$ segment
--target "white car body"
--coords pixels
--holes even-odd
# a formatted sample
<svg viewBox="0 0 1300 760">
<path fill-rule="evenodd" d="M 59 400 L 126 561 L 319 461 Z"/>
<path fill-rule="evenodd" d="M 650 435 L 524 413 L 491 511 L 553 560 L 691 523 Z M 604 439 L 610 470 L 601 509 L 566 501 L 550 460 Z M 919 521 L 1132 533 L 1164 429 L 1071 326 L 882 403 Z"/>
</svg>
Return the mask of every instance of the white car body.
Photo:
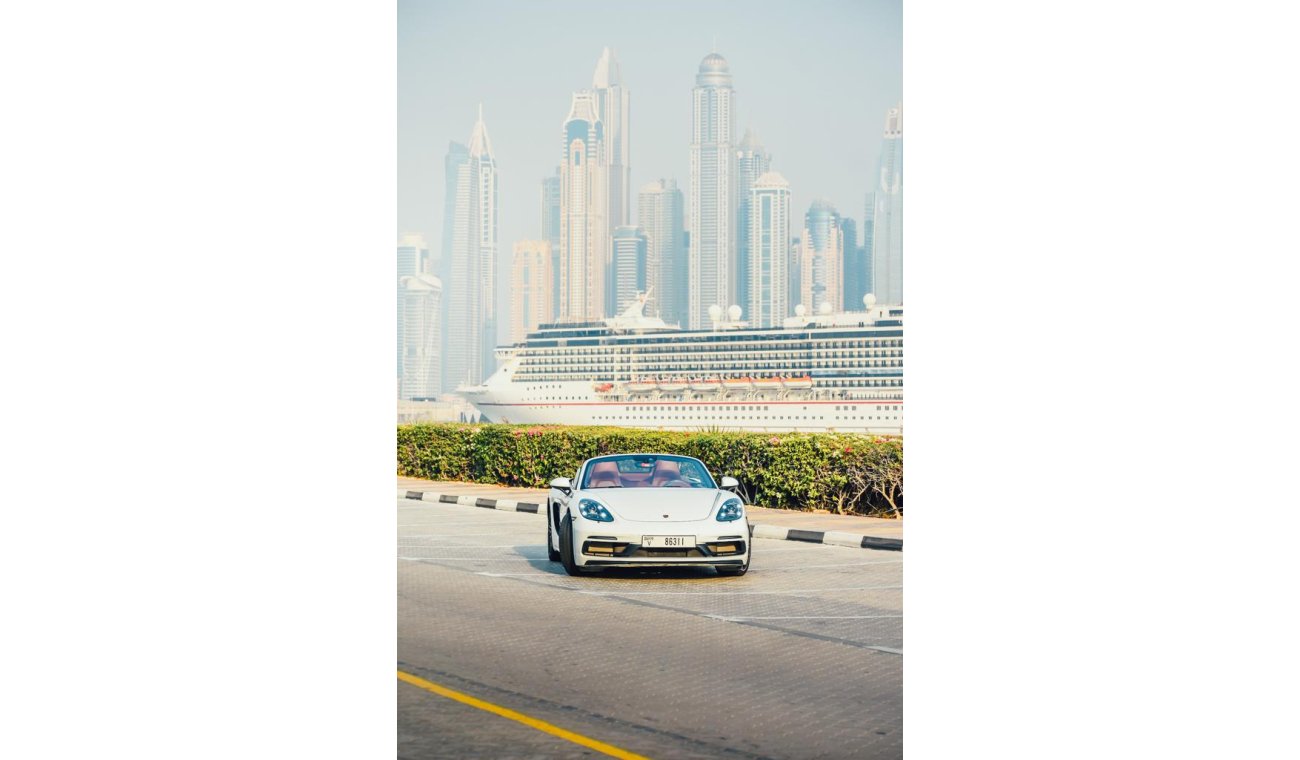
<svg viewBox="0 0 1300 760">
<path fill-rule="evenodd" d="M 611 567 L 713 566 L 722 575 L 743 575 L 749 567 L 752 538 L 743 501 L 735 492 L 718 487 L 702 462 L 694 458 L 663 454 L 620 454 L 592 458 L 583 463 L 573 480 L 553 480 L 548 498 L 548 554 L 553 561 L 561 561 L 572 576 Z M 613 483 L 609 470 L 612 466 L 628 467 L 617 487 L 594 487 L 594 482 Z M 613 520 L 598 520 L 584 514 L 581 506 L 584 500 L 602 505 L 604 513 L 588 505 L 585 510 Z M 670 485 L 651 485 L 672 475 L 659 476 L 660 468 L 670 471 L 679 468 L 680 477 L 663 482 Z M 737 518 L 720 522 L 719 513 L 724 512 Z M 735 480 L 724 477 L 723 487 L 735 487 Z M 564 544 L 567 521 L 570 545 Z"/>
</svg>

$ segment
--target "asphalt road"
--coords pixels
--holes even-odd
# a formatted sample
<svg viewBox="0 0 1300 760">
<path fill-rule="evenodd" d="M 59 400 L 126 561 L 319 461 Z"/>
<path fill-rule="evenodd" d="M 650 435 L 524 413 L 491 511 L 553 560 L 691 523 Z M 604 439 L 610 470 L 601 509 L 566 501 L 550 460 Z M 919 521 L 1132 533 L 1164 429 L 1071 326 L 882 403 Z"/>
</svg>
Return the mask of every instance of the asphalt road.
<svg viewBox="0 0 1300 760">
<path fill-rule="evenodd" d="M 652 758 L 894 758 L 902 756 L 902 553 L 758 539 L 748 575 L 722 579 L 707 569 L 612 571 L 603 576 L 571 578 L 545 557 L 545 516 L 398 498 L 398 667 L 405 680 L 397 681 L 398 758 L 559 758 L 639 755 Z M 477 701 L 477 707 L 431 691 L 428 684 Z M 507 709 L 534 722 L 526 724 L 495 713 Z M 588 745 L 554 735 L 559 729 L 574 733 Z M 608 745 L 603 752 L 590 747 L 590 741 Z"/>
</svg>

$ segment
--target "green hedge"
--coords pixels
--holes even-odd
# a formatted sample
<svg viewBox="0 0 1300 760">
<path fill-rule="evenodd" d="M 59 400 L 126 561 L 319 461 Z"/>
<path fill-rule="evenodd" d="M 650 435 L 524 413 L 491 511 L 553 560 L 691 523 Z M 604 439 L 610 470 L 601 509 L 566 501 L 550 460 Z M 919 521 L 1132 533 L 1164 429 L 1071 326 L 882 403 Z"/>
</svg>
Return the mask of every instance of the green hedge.
<svg viewBox="0 0 1300 760">
<path fill-rule="evenodd" d="M 540 489 L 555 477 L 572 477 L 583 460 L 604 454 L 642 452 L 683 454 L 701 459 L 715 476 L 729 475 L 737 478 L 748 503 L 792 509 L 826 509 L 838 512 L 902 517 L 902 439 L 842 433 L 751 433 L 658 431 L 611 427 L 526 426 L 520 425 L 421 424 L 397 426 L 398 475 L 431 479 L 490 483 Z"/>
</svg>

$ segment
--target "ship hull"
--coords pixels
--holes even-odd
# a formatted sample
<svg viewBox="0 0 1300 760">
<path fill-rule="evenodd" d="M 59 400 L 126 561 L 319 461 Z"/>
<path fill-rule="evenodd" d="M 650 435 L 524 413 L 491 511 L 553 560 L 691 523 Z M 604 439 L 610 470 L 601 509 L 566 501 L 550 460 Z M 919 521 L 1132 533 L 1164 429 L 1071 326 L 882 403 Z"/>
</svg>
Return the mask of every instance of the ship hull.
<svg viewBox="0 0 1300 760">
<path fill-rule="evenodd" d="M 610 400 L 592 391 L 591 383 L 542 383 L 533 389 L 522 383 L 496 389 L 482 387 L 466 395 L 486 421 L 515 424 L 604 425 L 662 430 L 718 430 L 764 432 L 845 432 L 890 435 L 902 435 L 902 401 L 895 399 L 779 399 L 724 397 L 683 399 L 666 396 Z"/>
</svg>

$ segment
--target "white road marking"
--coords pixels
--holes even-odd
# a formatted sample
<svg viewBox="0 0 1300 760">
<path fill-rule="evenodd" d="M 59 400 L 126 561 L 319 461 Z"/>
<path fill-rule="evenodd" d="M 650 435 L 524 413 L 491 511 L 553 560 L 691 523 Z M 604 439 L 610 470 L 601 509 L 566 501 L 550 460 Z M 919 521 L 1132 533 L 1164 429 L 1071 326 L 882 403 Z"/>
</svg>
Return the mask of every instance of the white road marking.
<svg viewBox="0 0 1300 760">
<path fill-rule="evenodd" d="M 899 615 L 875 615 L 853 616 L 765 616 L 761 617 L 753 616 L 732 616 L 706 615 L 709 617 L 726 621 L 761 620 L 822 620 L 827 619 L 836 620 L 859 619 L 882 619 L 903 618 Z"/>
<path fill-rule="evenodd" d="M 474 549 L 497 548 L 532 548 L 541 549 L 545 545 L 527 544 L 487 545 L 466 545 L 458 546 L 441 544 L 443 545 L 431 546 L 408 545 L 400 548 L 425 548 L 445 550 L 446 549 Z"/>
<path fill-rule="evenodd" d="M 762 567 L 763 570 L 795 570 L 858 566 L 889 564 L 901 564 L 903 560 L 890 560 L 874 561 L 854 563 L 810 565 L 801 565 L 777 567 Z"/>
<path fill-rule="evenodd" d="M 580 593 L 595 595 L 621 596 L 632 595 L 722 595 L 726 596 L 743 595 L 774 595 L 798 593 L 813 593 L 835 591 L 903 589 L 901 585 L 882 586 L 839 587 L 815 589 L 798 589 L 767 591 L 727 591 L 705 592 L 651 591 L 580 591 Z"/>
<path fill-rule="evenodd" d="M 535 561 L 542 558 L 513 557 L 477 558 L 451 557 L 420 557 L 398 556 L 396 559 L 410 561 L 458 561 L 489 562 L 512 561 Z"/>
</svg>

